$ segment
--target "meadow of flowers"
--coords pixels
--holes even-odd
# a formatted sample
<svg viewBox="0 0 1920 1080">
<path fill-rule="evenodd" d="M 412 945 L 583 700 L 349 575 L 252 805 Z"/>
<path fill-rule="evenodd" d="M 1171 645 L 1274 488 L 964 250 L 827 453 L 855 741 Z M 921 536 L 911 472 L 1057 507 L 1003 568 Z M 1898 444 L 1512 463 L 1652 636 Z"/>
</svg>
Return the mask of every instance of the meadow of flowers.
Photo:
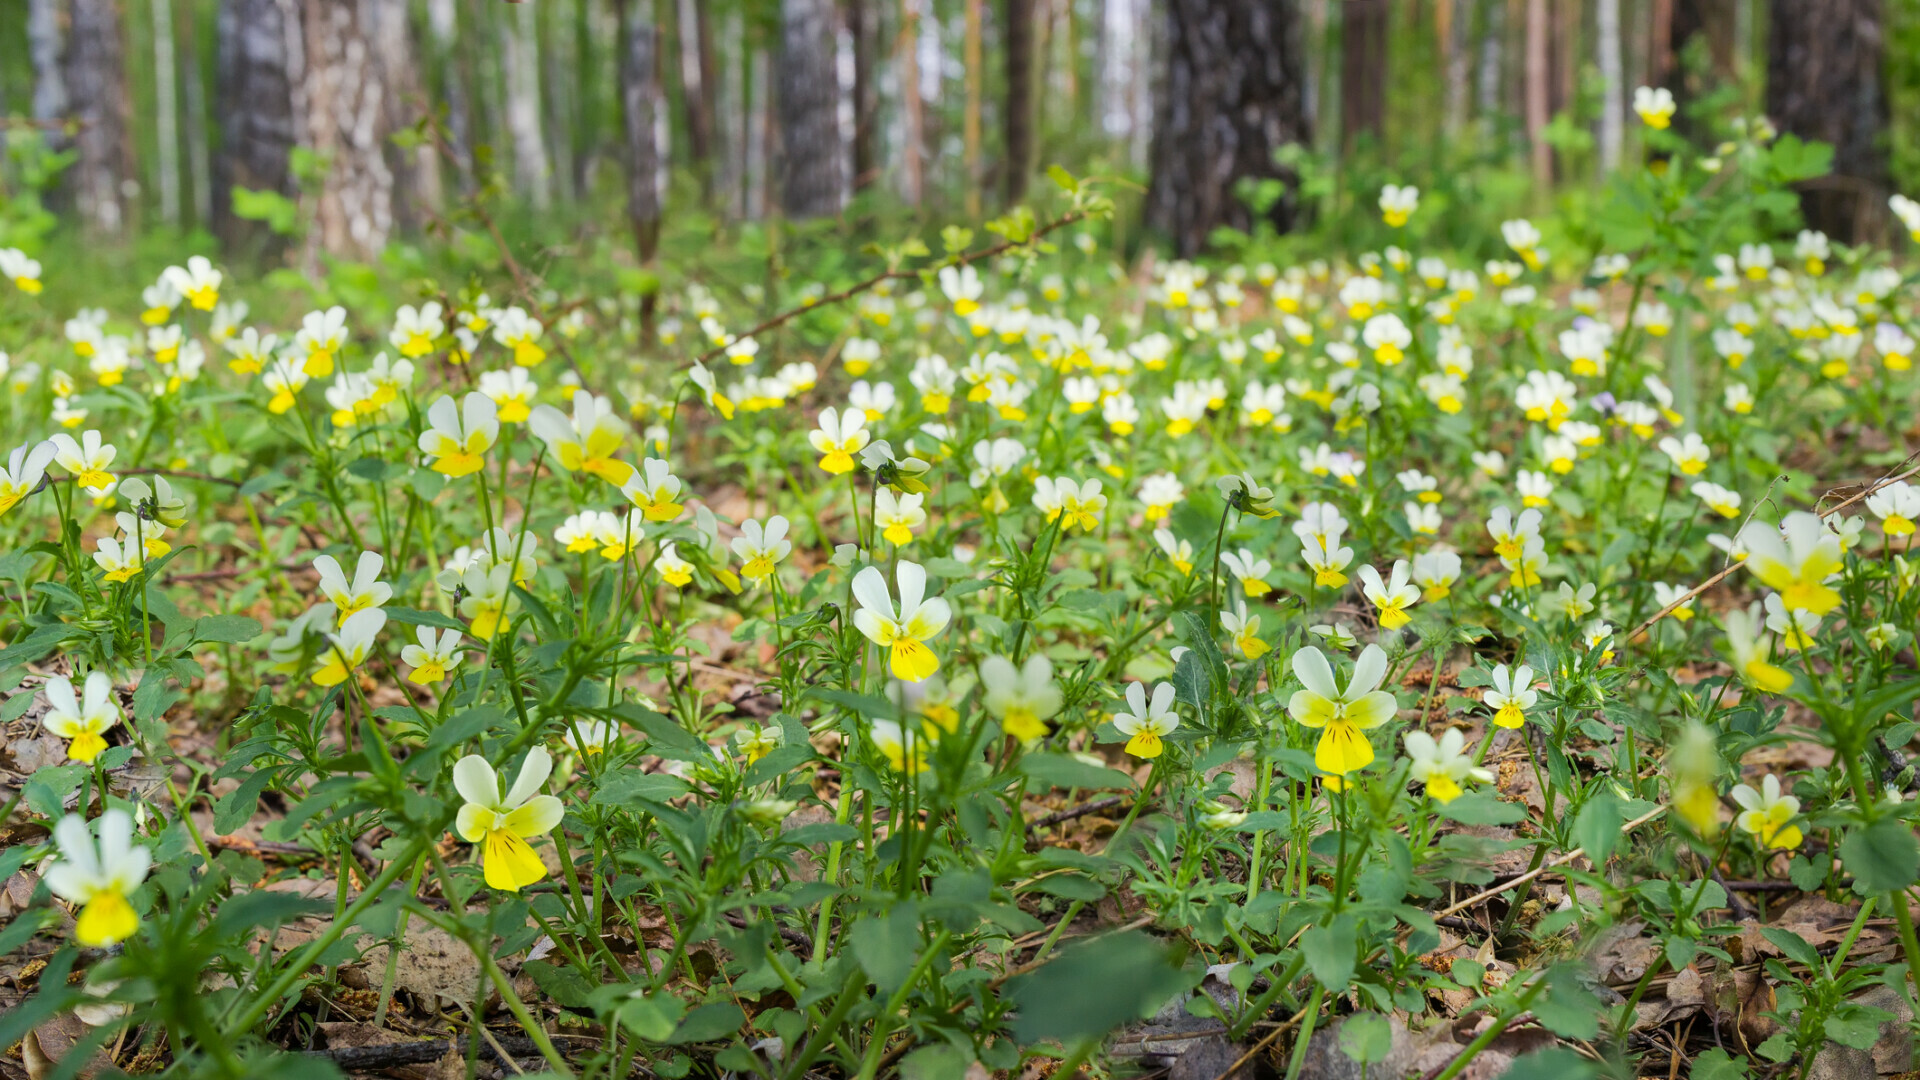
<svg viewBox="0 0 1920 1080">
<path fill-rule="evenodd" d="M 0 1046 L 25 1068 L 289 1076 L 416 1067 L 436 1075 L 907 1077 L 1130 1075 L 1428 1076 L 1798 1076 L 1879 1055 L 1913 1015 L 1915 670 L 1914 283 L 1898 256 L 1797 229 L 1791 184 L 1825 171 L 1824 151 L 1753 123 L 1709 154 L 1665 132 L 1672 99 L 1648 90 L 1636 100 L 1657 159 L 1616 183 L 1593 221 L 1507 220 L 1479 258 L 1420 246 L 1420 192 L 1393 184 L 1378 193 L 1378 250 L 1196 264 L 1108 257 L 1094 227 L 1113 210 L 1100 185 L 1065 175 L 1034 210 L 883 250 L 869 277 L 737 289 L 672 280 L 643 315 L 636 296 L 564 296 L 527 281 L 409 281 L 380 304 L 251 316 L 284 303 L 195 254 L 133 296 L 57 311 L 42 296 L 62 266 L 0 250 L 0 333 L 12 451 L 0 473 L 0 649 L 7 845 L 0 855 Z M 1920 205 L 1896 195 L 1890 213 L 1920 242 Z"/>
</svg>

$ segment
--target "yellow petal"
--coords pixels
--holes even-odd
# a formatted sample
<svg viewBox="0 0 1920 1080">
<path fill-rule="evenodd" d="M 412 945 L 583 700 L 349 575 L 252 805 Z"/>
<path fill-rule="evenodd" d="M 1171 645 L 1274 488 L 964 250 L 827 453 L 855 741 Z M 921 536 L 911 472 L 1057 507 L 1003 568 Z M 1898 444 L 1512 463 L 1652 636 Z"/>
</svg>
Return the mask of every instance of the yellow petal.
<svg viewBox="0 0 1920 1080">
<path fill-rule="evenodd" d="M 105 947 L 124 940 L 137 930 L 139 919 L 124 894 L 117 891 L 106 891 L 94 895 L 83 907 L 76 922 L 74 937 L 81 945 L 89 947 Z"/>
<path fill-rule="evenodd" d="M 507 891 L 516 891 L 520 888 L 540 881 L 547 874 L 544 865 L 526 840 L 503 829 L 489 831 L 484 845 L 483 864 L 485 879 L 489 886 Z"/>
<path fill-rule="evenodd" d="M 1372 762 L 1375 756 L 1371 744 L 1355 725 L 1345 720 L 1338 720 L 1328 724 L 1316 747 L 1315 766 L 1325 773 L 1342 775 L 1362 769 Z"/>
<path fill-rule="evenodd" d="M 933 675 L 939 669 L 939 662 L 933 651 L 922 642 L 911 638 L 900 638 L 893 643 L 890 653 L 890 670 L 895 677 L 908 682 L 921 682 Z"/>
</svg>

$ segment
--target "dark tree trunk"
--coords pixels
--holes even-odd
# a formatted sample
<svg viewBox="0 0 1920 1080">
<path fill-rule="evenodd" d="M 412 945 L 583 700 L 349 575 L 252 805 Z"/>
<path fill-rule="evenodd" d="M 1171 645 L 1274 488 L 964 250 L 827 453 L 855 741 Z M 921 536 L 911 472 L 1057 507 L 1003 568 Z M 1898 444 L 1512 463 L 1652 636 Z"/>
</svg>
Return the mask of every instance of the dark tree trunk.
<svg viewBox="0 0 1920 1080">
<path fill-rule="evenodd" d="M 432 105 L 427 101 L 420 69 L 421 51 L 416 40 L 407 0 L 359 0 L 382 86 L 380 124 L 387 135 L 414 126 Z M 408 149 L 383 136 L 382 145 L 387 167 L 393 178 L 392 217 L 397 227 L 406 230 L 417 229 L 431 212 L 438 213 L 441 198 L 438 156 L 430 144 Z"/>
<path fill-rule="evenodd" d="M 30 0 L 27 19 L 27 29 L 30 59 L 35 75 L 32 99 L 32 118 L 39 124 L 47 147 L 52 150 L 66 150 L 71 144 L 63 125 L 69 108 L 65 66 L 66 38 L 63 27 L 60 0 Z M 71 192 L 66 183 L 58 183 L 47 193 L 49 206 L 57 211 L 71 207 Z"/>
<path fill-rule="evenodd" d="M 271 243 L 264 227 L 233 215 L 233 188 L 240 187 L 294 197 L 297 193 L 289 154 L 300 141 L 305 118 L 304 76 L 305 54 L 299 0 L 222 0 L 218 16 L 217 99 L 220 145 L 213 164 L 213 211 L 216 230 L 228 246 Z"/>
<path fill-rule="evenodd" d="M 854 63 L 852 101 L 854 121 L 852 155 L 852 186 L 855 191 L 866 190 L 877 178 L 879 169 L 876 151 L 878 97 L 874 70 L 879 31 L 878 11 L 873 0 L 848 0 L 846 11 L 846 26 L 852 45 Z"/>
<path fill-rule="evenodd" d="M 1384 125 L 1390 0 L 1344 0 L 1341 4 L 1342 22 L 1341 101 L 1342 145 L 1349 150 L 1363 133 L 1377 142 L 1383 137 Z"/>
<path fill-rule="evenodd" d="M 391 130 L 385 100 L 390 80 L 371 37 L 378 27 L 377 12 L 370 12 L 355 0 L 304 0 L 306 66 L 304 83 L 306 143 L 330 164 L 319 190 L 308 240 L 310 258 L 318 252 L 369 260 L 379 253 L 391 232 L 394 178 L 384 155 Z"/>
<path fill-rule="evenodd" d="M 619 5 L 621 41 L 618 69 L 626 158 L 627 211 L 640 261 L 651 262 L 658 240 L 661 212 L 657 181 L 658 151 L 655 140 L 657 43 L 656 29 L 644 0 L 638 7 L 624 0 Z"/>
<path fill-rule="evenodd" d="M 104 233 L 119 233 L 129 228 L 133 209 L 123 197 L 122 184 L 134 175 L 135 156 L 131 140 L 130 113 L 120 12 L 116 0 L 71 0 L 65 79 L 69 100 L 69 115 L 77 128 L 74 139 L 76 159 L 70 170 L 77 208 L 87 228 Z"/>
<path fill-rule="evenodd" d="M 783 32 L 777 74 L 778 118 L 782 149 L 781 204 L 786 214 L 797 219 L 835 214 L 841 204 L 841 149 L 837 117 L 838 91 L 834 42 L 834 11 L 832 0 L 782 0 Z"/>
<path fill-rule="evenodd" d="M 1888 103 L 1881 77 L 1884 21 L 1881 0 L 1771 0 L 1766 113 L 1785 132 L 1835 146 L 1834 173 L 1801 186 L 1801 208 L 1809 226 L 1847 243 L 1873 238 L 1883 225 L 1889 178 L 1887 157 L 1880 141 L 1889 123 Z"/>
<path fill-rule="evenodd" d="M 1311 143 L 1312 119 L 1306 110 L 1307 67 L 1304 60 L 1299 8 L 1295 0 L 1167 0 L 1167 63 L 1165 89 L 1158 104 L 1152 150 L 1153 174 L 1147 201 L 1149 224 L 1169 237 L 1182 257 L 1198 253 L 1215 227 L 1226 225 L 1249 230 L 1254 223 L 1251 209 L 1234 194 L 1241 179 L 1276 178 L 1288 184 L 1285 193 L 1267 210 L 1266 219 L 1283 232 L 1293 225 L 1299 211 L 1292 173 L 1276 163 L 1275 152 L 1287 143 Z"/>
<path fill-rule="evenodd" d="M 677 16 L 681 87 L 689 154 L 700 181 L 703 197 L 711 201 L 716 187 L 715 153 L 718 143 L 716 98 L 721 88 L 716 70 L 711 19 L 707 4 L 699 0 L 677 0 Z"/>
<path fill-rule="evenodd" d="M 1665 26 L 1655 29 L 1656 56 L 1651 57 L 1655 76 L 1651 85 L 1665 87 L 1674 95 L 1677 107 L 1673 130 L 1696 143 L 1711 138 L 1711 132 L 1701 127 L 1691 116 L 1688 106 L 1722 83 L 1735 78 L 1734 64 L 1736 17 L 1734 0 L 1662 0 L 1668 15 Z M 1690 65 L 1687 59 L 1690 53 L 1698 53 L 1698 63 Z"/>
<path fill-rule="evenodd" d="M 1033 48 L 1034 28 L 1033 0 L 1005 0 L 1006 93 L 1005 98 L 1005 198 L 1009 205 L 1017 203 L 1024 197 L 1033 160 L 1034 80 Z"/>
</svg>

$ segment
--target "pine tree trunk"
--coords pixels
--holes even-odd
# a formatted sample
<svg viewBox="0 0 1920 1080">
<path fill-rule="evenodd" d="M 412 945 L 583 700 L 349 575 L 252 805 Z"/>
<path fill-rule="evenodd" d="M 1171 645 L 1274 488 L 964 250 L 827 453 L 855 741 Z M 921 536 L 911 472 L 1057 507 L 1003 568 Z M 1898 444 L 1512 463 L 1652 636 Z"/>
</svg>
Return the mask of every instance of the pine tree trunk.
<svg viewBox="0 0 1920 1080">
<path fill-rule="evenodd" d="M 473 186 L 472 161 L 469 149 L 472 138 L 472 98 L 465 55 L 457 51 L 459 32 L 456 0 L 428 0 L 427 19 L 433 55 L 439 76 L 437 104 L 444 104 L 446 136 L 450 146 L 452 162 L 463 190 L 471 190 Z"/>
<path fill-rule="evenodd" d="M 1800 205 L 1809 227 L 1850 243 L 1875 237 L 1883 228 L 1888 187 L 1888 162 L 1881 142 L 1890 118 L 1881 74 L 1885 20 L 1881 0 L 1771 0 L 1766 113 L 1782 131 L 1835 146 L 1833 174 L 1802 185 Z"/>
<path fill-rule="evenodd" d="M 1341 101 L 1342 145 L 1350 151 L 1359 135 L 1369 135 L 1376 143 L 1384 136 L 1385 95 L 1389 72 L 1387 41 L 1390 6 L 1389 0 L 1346 0 L 1341 4 L 1342 24 Z"/>
<path fill-rule="evenodd" d="M 221 143 L 213 162 L 213 207 L 215 228 L 228 247 L 272 242 L 263 227 L 234 216 L 232 196 L 235 186 L 293 197 L 298 193 L 290 167 L 290 152 L 300 141 L 306 120 L 304 35 L 299 0 L 222 0 L 217 23 L 216 96 Z"/>
<path fill-rule="evenodd" d="M 778 112 L 782 151 L 781 205 L 785 213 L 792 218 L 808 218 L 836 214 L 840 208 L 842 151 L 837 113 L 838 93 L 834 38 L 835 15 L 831 0 L 782 0 L 783 43 L 778 56 Z"/>
<path fill-rule="evenodd" d="M 1443 130 L 1450 135 L 1457 135 L 1464 129 L 1470 106 L 1471 69 L 1472 63 L 1471 34 L 1478 0 L 1456 0 L 1451 9 L 1444 41 L 1446 82 Z"/>
<path fill-rule="evenodd" d="M 1293 175 L 1275 161 L 1275 152 L 1288 143 L 1312 144 L 1312 119 L 1305 107 L 1306 79 L 1299 11 L 1296 0 L 1168 0 L 1166 86 L 1157 110 L 1147 208 L 1149 225 L 1167 235 L 1183 258 L 1200 252 L 1213 228 L 1225 225 L 1249 231 L 1254 223 L 1250 210 L 1235 194 L 1235 185 L 1244 178 L 1277 178 L 1288 186 L 1267 212 L 1267 220 L 1281 232 L 1293 227 L 1298 211 Z"/>
<path fill-rule="evenodd" d="M 406 0 L 359 0 L 382 84 L 382 127 L 388 134 L 415 126 L 424 110 L 433 106 L 426 99 L 419 67 L 420 52 L 416 46 Z M 408 150 L 384 138 L 383 149 L 387 166 L 393 177 L 392 213 L 397 228 L 414 229 L 425 219 L 424 209 L 437 209 L 441 200 L 437 154 L 428 143 Z"/>
<path fill-rule="evenodd" d="M 74 142 L 76 158 L 69 172 L 81 218 L 90 230 L 114 235 L 131 228 L 134 208 L 125 201 L 121 185 L 134 176 L 135 158 L 131 138 L 129 97 L 124 60 L 123 29 L 116 0 L 71 0 L 65 78 L 69 99 L 69 115 L 77 126 Z"/>
<path fill-rule="evenodd" d="M 305 143 L 329 164 L 314 204 L 313 224 L 308 237 L 308 264 L 317 267 L 319 252 L 361 259 L 377 257 L 391 233 L 394 178 L 385 156 L 390 131 L 386 109 L 387 75 L 371 37 L 379 24 L 357 0 L 304 0 L 306 64 L 304 81 Z"/>
<path fill-rule="evenodd" d="M 1526 14 L 1524 116 L 1531 169 L 1535 183 L 1543 186 L 1551 184 L 1553 172 L 1553 154 L 1544 134 L 1550 119 L 1549 56 L 1549 14 L 1546 0 L 1528 0 Z"/>
<path fill-rule="evenodd" d="M 210 224 L 212 201 L 210 178 L 207 105 L 194 5 L 188 4 L 177 9 L 177 50 L 181 72 L 182 94 L 182 113 L 190 200 L 195 226 L 205 228 Z"/>
<path fill-rule="evenodd" d="M 1033 52 L 1034 40 L 1034 17 L 1033 0 L 1004 0 L 1006 81 L 1004 113 L 1006 161 L 1004 167 L 1005 200 L 1010 205 L 1020 202 L 1025 196 L 1029 174 L 1033 166 L 1034 76 Z"/>
<path fill-rule="evenodd" d="M 46 146 L 54 151 L 65 150 L 71 144 L 63 127 L 69 107 L 64 61 L 66 42 L 61 23 L 59 0 L 30 0 L 26 25 L 30 60 L 35 73 L 32 97 L 32 118 L 40 128 Z M 63 209 L 70 205 L 68 188 L 64 183 L 54 185 L 47 195 L 50 208 Z"/>
<path fill-rule="evenodd" d="M 917 0 L 901 0 L 901 27 L 896 44 L 902 117 L 902 193 L 909 206 L 918 207 L 923 199 L 925 182 L 924 159 L 925 142 L 923 101 L 920 89 L 918 24 L 920 16 Z"/>
<path fill-rule="evenodd" d="M 621 47 L 618 67 L 626 157 L 627 212 L 639 259 L 646 264 L 653 259 L 659 235 L 661 208 L 657 184 L 659 163 L 655 134 L 655 115 L 659 106 L 656 87 L 657 39 L 647 0 L 637 4 L 624 0 L 619 5 Z"/>
<path fill-rule="evenodd" d="M 964 170 L 963 207 L 968 218 L 978 218 L 981 210 L 980 186 L 984 179 L 981 173 L 981 126 L 982 92 L 984 83 L 981 0 L 965 0 L 965 30 L 963 42 L 963 63 L 965 70 L 965 111 L 963 120 Z"/>
</svg>

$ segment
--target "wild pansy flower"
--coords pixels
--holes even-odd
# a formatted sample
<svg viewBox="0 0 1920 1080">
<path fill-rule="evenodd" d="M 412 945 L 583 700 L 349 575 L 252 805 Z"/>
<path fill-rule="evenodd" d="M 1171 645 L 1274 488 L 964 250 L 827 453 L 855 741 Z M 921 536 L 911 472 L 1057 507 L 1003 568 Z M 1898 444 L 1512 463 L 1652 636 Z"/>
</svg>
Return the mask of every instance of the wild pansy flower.
<svg viewBox="0 0 1920 1080">
<path fill-rule="evenodd" d="M 851 589 L 860 606 L 853 616 L 855 626 L 870 640 L 889 652 L 889 669 L 895 677 L 907 682 L 921 682 L 938 671 L 939 661 L 927 643 L 942 632 L 952 617 L 949 603 L 941 597 L 926 597 L 926 572 L 918 563 L 900 562 L 895 573 L 901 600 L 896 610 L 885 577 L 877 567 L 868 566 L 855 576 Z"/>
<path fill-rule="evenodd" d="M 107 746 L 103 733 L 120 723 L 121 713 L 112 696 L 112 683 L 106 672 L 95 670 L 85 680 L 83 697 L 77 697 L 71 680 L 66 676 L 50 677 L 42 689 L 48 708 L 42 719 L 43 726 L 54 735 L 69 740 L 68 757 L 72 760 L 90 764 Z"/>
<path fill-rule="evenodd" d="M 830 405 L 819 413 L 816 430 L 809 433 L 809 440 L 814 449 L 822 455 L 818 464 L 821 469 L 831 475 L 843 475 L 855 469 L 854 455 L 860 453 L 872 439 L 871 433 L 865 430 L 866 416 L 858 410 L 850 408 L 843 414 Z"/>
<path fill-rule="evenodd" d="M 529 429 L 546 444 L 548 451 L 562 468 L 570 472 L 586 472 L 618 487 L 624 484 L 633 473 L 632 466 L 614 457 L 624 445 L 629 428 L 606 398 L 578 388 L 572 396 L 573 412 L 571 418 L 552 406 L 539 406 L 532 411 L 528 420 Z"/>
<path fill-rule="evenodd" d="M 1406 560 L 1396 560 L 1391 569 L 1391 578 L 1385 581 L 1371 564 L 1363 564 L 1358 571 L 1364 595 L 1376 606 L 1381 628 L 1392 630 L 1406 625 L 1412 620 L 1405 610 L 1421 600 L 1421 591 L 1410 584 L 1410 568 Z"/>
<path fill-rule="evenodd" d="M 22 444 L 11 451 L 5 468 L 0 470 L 0 514 L 6 513 L 39 488 L 45 477 L 46 467 L 54 461 L 59 449 L 58 444 L 48 440 L 37 443 Z"/>
<path fill-rule="evenodd" d="M 1792 674 L 1770 662 L 1772 640 L 1764 634 L 1764 623 L 1760 615 L 1761 604 L 1755 603 L 1746 609 L 1735 608 L 1726 612 L 1722 621 L 1735 669 L 1742 679 L 1762 691 L 1777 694 L 1786 691 L 1793 683 Z"/>
<path fill-rule="evenodd" d="M 1494 710 L 1493 722 L 1495 726 L 1511 729 L 1522 727 L 1525 720 L 1525 711 L 1537 703 L 1539 693 L 1532 688 L 1534 673 L 1530 666 L 1523 664 L 1510 668 L 1502 663 L 1491 670 L 1492 687 L 1483 694 L 1483 702 Z"/>
<path fill-rule="evenodd" d="M 311 678 L 316 685 L 327 688 L 341 684 L 365 661 L 388 618 L 385 610 L 375 607 L 359 611 L 341 621 L 338 631 L 327 635 L 331 647 L 323 655 L 325 662 Z"/>
<path fill-rule="evenodd" d="M 1171 682 L 1161 682 L 1155 686 L 1150 699 L 1144 683 L 1131 682 L 1125 691 L 1128 711 L 1115 714 L 1112 722 L 1117 730 L 1130 737 L 1124 748 L 1128 754 L 1145 759 L 1158 758 L 1164 751 L 1163 739 L 1177 728 L 1180 721 L 1174 709 L 1175 689 Z"/>
<path fill-rule="evenodd" d="M 56 433 L 50 440 L 56 449 L 52 459 L 71 475 L 77 485 L 97 496 L 105 493 L 115 482 L 115 477 L 108 471 L 117 454 L 115 446 L 103 442 L 100 431 L 88 429 L 78 441 L 66 433 Z"/>
<path fill-rule="evenodd" d="M 1742 529 L 1737 539 L 1747 552 L 1746 567 L 1765 585 L 1780 592 L 1788 609 L 1803 609 L 1824 617 L 1840 604 L 1840 593 L 1825 583 L 1843 567 L 1842 540 L 1814 513 L 1801 511 L 1788 514 L 1778 527 L 1762 522 L 1752 522 Z"/>
<path fill-rule="evenodd" d="M 543 746 L 530 749 L 511 788 L 502 796 L 498 776 L 486 759 L 475 753 L 462 758 L 453 766 L 453 784 L 464 801 L 455 823 L 455 831 L 469 843 L 481 846 L 484 878 L 489 886 L 513 893 L 546 877 L 546 867 L 527 840 L 551 832 L 562 820 L 565 808 L 558 798 L 540 792 L 552 769 L 551 757 Z"/>
<path fill-rule="evenodd" d="M 406 678 L 417 685 L 431 685 L 442 681 L 461 661 L 462 651 L 459 646 L 462 640 L 460 631 L 453 629 L 437 630 L 423 626 L 417 628 L 417 643 L 404 646 L 401 653 L 401 660 L 413 669 Z"/>
<path fill-rule="evenodd" d="M 1795 796 L 1782 794 L 1780 779 L 1776 775 L 1766 774 L 1758 791 L 1744 783 L 1735 785 L 1729 795 L 1742 809 L 1735 822 L 1738 828 L 1755 836 L 1762 846 L 1774 850 L 1793 850 L 1803 841 L 1803 833 L 1799 827 L 1788 823 L 1800 812 L 1800 802 Z"/>
<path fill-rule="evenodd" d="M 1250 598 L 1257 598 L 1272 591 L 1272 586 L 1263 579 L 1272 570 L 1270 561 L 1256 557 L 1248 548 L 1242 548 L 1237 551 L 1225 551 L 1220 554 L 1220 560 L 1238 580 L 1245 595 Z"/>
<path fill-rule="evenodd" d="M 97 848 L 84 818 L 70 813 L 53 828 L 59 859 L 47 869 L 44 880 L 52 893 L 80 907 L 74 930 L 74 941 L 87 948 L 104 948 L 125 940 L 137 931 L 139 919 L 129 900 L 145 879 L 151 864 L 151 851 L 136 841 L 133 817 L 125 810 L 112 806 L 101 816 L 99 842 Z"/>
<path fill-rule="evenodd" d="M 418 438 L 418 448 L 431 458 L 430 469 L 451 478 L 459 478 L 479 472 L 484 467 L 484 456 L 498 438 L 499 424 L 495 403 L 482 393 L 468 393 L 459 406 L 451 396 L 443 395 L 430 405 L 427 412 L 427 428 Z"/>
<path fill-rule="evenodd" d="M 757 520 L 749 519 L 741 524 L 741 535 L 732 540 L 731 548 L 743 561 L 741 576 L 757 584 L 763 582 L 772 576 L 776 564 L 786 558 L 793 545 L 785 538 L 789 523 L 784 516 L 774 515 L 763 528 Z"/>
<path fill-rule="evenodd" d="M 1044 655 L 1036 652 L 1029 657 L 1023 667 L 1016 668 L 1012 661 L 1001 655 L 990 656 L 979 665 L 979 677 L 984 690 L 983 705 L 989 714 L 1000 720 L 1003 732 L 1009 737 L 1025 742 L 1045 737 L 1048 731 L 1045 721 L 1059 712 L 1065 699 L 1055 683 L 1052 662 Z"/>
<path fill-rule="evenodd" d="M 429 301 L 417 309 L 411 305 L 402 305 L 395 313 L 395 324 L 388 336 L 389 343 L 404 357 L 415 359 L 433 352 L 436 340 L 445 333 L 446 326 L 442 316 L 443 308 L 438 302 Z"/>
<path fill-rule="evenodd" d="M 1387 673 L 1387 654 L 1377 645 L 1368 645 L 1358 657 L 1344 689 L 1337 684 L 1331 664 L 1317 646 L 1306 646 L 1293 653 L 1292 668 L 1303 687 L 1292 695 L 1287 710 L 1303 726 L 1323 730 L 1315 751 L 1315 765 L 1323 772 L 1339 778 L 1364 768 L 1374 760 L 1375 752 L 1363 732 L 1391 720 L 1398 708 L 1393 694 L 1377 689 Z"/>
<path fill-rule="evenodd" d="M 1463 782 L 1470 779 L 1488 783 L 1494 779 L 1492 771 L 1475 766 L 1471 756 L 1464 750 L 1464 735 L 1459 728 L 1448 728 L 1437 741 L 1425 731 L 1411 731 L 1404 736 L 1404 743 L 1410 762 L 1410 780 L 1424 784 L 1427 795 L 1442 803 L 1449 803 L 1464 792 Z"/>
<path fill-rule="evenodd" d="M 632 472 L 621 486 L 622 493 L 650 522 L 667 522 L 675 520 L 685 508 L 679 500 L 683 489 L 682 482 L 673 474 L 667 461 L 647 456 L 643 461 L 641 468 Z"/>
<path fill-rule="evenodd" d="M 315 557 L 312 564 L 318 574 L 320 592 L 337 607 L 341 624 L 357 612 L 384 605 L 392 596 L 391 586 L 378 580 L 384 565 L 384 558 L 377 552 L 363 551 L 358 558 L 354 578 L 349 583 L 339 562 L 329 553 Z"/>
</svg>

